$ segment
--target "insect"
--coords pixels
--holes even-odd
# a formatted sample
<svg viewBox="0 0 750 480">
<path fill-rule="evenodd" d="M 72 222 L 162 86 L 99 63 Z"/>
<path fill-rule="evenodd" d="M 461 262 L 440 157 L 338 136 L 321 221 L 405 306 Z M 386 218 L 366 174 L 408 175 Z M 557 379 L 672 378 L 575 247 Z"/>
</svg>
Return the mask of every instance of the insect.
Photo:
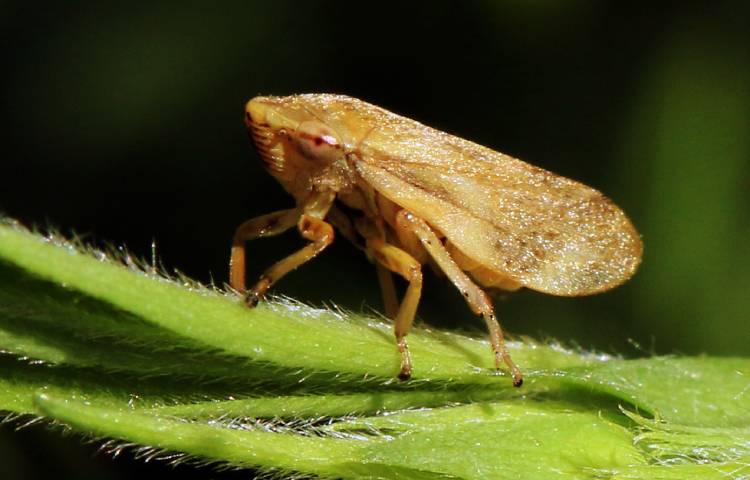
<svg viewBox="0 0 750 480">
<path fill-rule="evenodd" d="M 474 313 L 482 316 L 488 327 L 496 369 L 505 363 L 517 387 L 524 379 L 509 353 L 491 301 L 483 289 L 513 291 L 523 287 L 558 296 L 583 296 L 608 290 L 627 280 L 637 270 L 642 254 L 641 238 L 624 213 L 600 192 L 576 182 L 351 97 L 329 94 L 310 94 L 281 97 L 255 97 L 246 104 L 245 124 L 266 168 L 294 198 L 297 206 L 248 220 L 237 228 L 233 241 L 230 264 L 230 286 L 246 295 L 247 304 L 254 307 L 274 283 L 294 269 L 320 254 L 334 240 L 334 228 L 364 252 L 375 264 L 387 315 L 394 320 L 395 341 L 400 355 L 399 379 L 409 379 L 413 369 L 406 338 L 416 313 L 422 286 L 422 265 L 432 264 L 457 287 Z M 309 244 L 269 267 L 252 288 L 245 290 L 245 241 L 279 234 L 295 227 Z M 399 303 L 391 273 L 402 276 L 409 284 Z"/>
</svg>

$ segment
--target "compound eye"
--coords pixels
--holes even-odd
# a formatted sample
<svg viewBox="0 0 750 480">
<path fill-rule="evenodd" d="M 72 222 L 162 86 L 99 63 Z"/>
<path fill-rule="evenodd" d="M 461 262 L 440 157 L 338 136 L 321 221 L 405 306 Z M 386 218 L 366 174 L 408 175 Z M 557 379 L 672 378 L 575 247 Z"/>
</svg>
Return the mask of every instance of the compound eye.
<svg viewBox="0 0 750 480">
<path fill-rule="evenodd" d="M 294 135 L 295 141 L 303 155 L 312 160 L 330 162 L 341 156 L 341 144 L 335 132 L 329 127 L 322 123 L 315 121 L 305 121 L 300 123 Z"/>
</svg>

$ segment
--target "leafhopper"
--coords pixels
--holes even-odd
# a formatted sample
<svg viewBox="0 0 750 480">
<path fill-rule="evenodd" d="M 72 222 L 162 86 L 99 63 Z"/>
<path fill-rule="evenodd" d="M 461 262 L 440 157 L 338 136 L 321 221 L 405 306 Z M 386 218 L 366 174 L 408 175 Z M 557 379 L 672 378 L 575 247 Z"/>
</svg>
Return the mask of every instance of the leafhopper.
<svg viewBox="0 0 750 480">
<path fill-rule="evenodd" d="M 641 261 L 642 241 L 630 221 L 614 203 L 595 189 L 354 98 L 330 94 L 311 94 L 282 97 L 255 97 L 246 104 L 245 123 L 265 167 L 295 199 L 295 207 L 254 218 L 241 224 L 234 235 L 230 263 L 230 286 L 246 295 L 247 304 L 254 307 L 272 285 L 292 270 L 320 254 L 334 240 L 334 229 L 363 251 L 375 265 L 387 315 L 394 320 L 395 341 L 400 355 L 399 379 L 409 379 L 413 368 L 406 338 L 414 319 L 422 288 L 422 265 L 431 264 L 457 287 L 474 313 L 482 316 L 488 327 L 496 369 L 505 363 L 516 387 L 522 385 L 523 375 L 510 356 L 487 290 L 515 291 L 523 287 L 558 296 L 582 296 L 609 290 L 631 277 Z M 308 245 L 269 267 L 252 288 L 245 290 L 245 242 L 255 238 L 277 235 L 295 226 Z M 409 284 L 399 303 L 391 274 L 401 275 Z"/>
</svg>

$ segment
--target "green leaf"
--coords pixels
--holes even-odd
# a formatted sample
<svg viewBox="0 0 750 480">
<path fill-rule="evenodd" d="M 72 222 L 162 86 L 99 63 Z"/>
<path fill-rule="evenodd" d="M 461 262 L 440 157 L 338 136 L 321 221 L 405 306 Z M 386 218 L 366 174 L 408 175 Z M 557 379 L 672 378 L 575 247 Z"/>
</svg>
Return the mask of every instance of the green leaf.
<svg viewBox="0 0 750 480">
<path fill-rule="evenodd" d="M 289 300 L 273 300 L 250 311 L 236 294 L 198 285 L 186 278 L 171 278 L 126 256 L 95 251 L 53 235 L 40 236 L 7 221 L 0 228 L 0 351 L 0 410 L 45 418 L 67 425 L 82 434 L 152 447 L 155 456 L 161 451 L 181 452 L 187 458 L 280 473 L 299 473 L 340 478 L 558 478 L 562 479 L 741 478 L 750 474 L 750 360 L 741 358 L 659 357 L 630 360 L 591 354 L 527 340 L 510 342 L 511 353 L 527 375 L 523 388 L 514 389 L 507 374 L 495 374 L 487 341 L 450 333 L 417 329 L 408 336 L 415 364 L 413 381 L 395 381 L 399 360 L 388 321 L 340 311 L 315 309 Z"/>
</svg>

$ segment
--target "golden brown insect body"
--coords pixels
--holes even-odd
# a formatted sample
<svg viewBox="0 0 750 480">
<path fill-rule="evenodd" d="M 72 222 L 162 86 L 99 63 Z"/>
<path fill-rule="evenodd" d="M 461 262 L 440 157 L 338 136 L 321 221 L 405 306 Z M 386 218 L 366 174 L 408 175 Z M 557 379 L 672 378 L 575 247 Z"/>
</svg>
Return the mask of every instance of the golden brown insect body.
<svg viewBox="0 0 750 480">
<path fill-rule="evenodd" d="M 488 326 L 498 368 L 503 361 L 510 369 L 517 386 L 523 379 L 507 350 L 489 298 L 480 287 L 512 291 L 524 287 L 554 295 L 575 296 L 593 294 L 618 286 L 634 273 L 641 259 L 642 245 L 639 236 L 623 212 L 597 190 L 348 96 L 314 94 L 283 97 L 255 97 L 246 106 L 246 124 L 267 169 L 296 200 L 296 207 L 253 219 L 238 227 L 233 244 L 229 282 L 234 289 L 245 291 L 245 240 L 278 234 L 296 225 L 302 236 L 311 242 L 306 247 L 271 266 L 248 293 L 248 303 L 254 305 L 277 279 L 321 252 L 334 239 L 332 224 L 375 262 L 388 316 L 394 319 L 397 345 L 401 354 L 400 378 L 408 378 L 413 370 L 406 340 L 419 300 L 422 281 L 421 266 L 430 261 L 457 286 L 474 312 L 483 316 Z M 410 283 L 399 305 L 390 272 L 398 273 Z"/>
</svg>

